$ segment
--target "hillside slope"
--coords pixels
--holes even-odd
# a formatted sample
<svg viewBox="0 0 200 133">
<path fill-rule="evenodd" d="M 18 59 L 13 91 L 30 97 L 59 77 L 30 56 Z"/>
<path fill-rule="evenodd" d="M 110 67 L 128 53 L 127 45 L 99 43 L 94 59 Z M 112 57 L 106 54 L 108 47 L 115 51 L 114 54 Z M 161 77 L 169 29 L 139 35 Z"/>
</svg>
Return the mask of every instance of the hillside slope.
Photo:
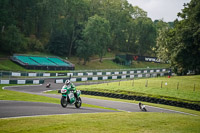
<svg viewBox="0 0 200 133">
<path fill-rule="evenodd" d="M 83 61 L 79 62 L 78 58 L 76 57 L 72 57 L 67 60 L 69 61 L 75 65 L 75 70 L 87 70 L 104 69 L 123 69 L 140 68 L 165 68 L 169 67 L 169 64 L 156 63 L 150 62 L 133 62 L 133 64 L 129 66 L 120 65 L 113 62 L 112 60 L 114 59 L 115 55 L 114 53 L 109 53 L 103 58 L 103 62 L 99 62 L 99 61 L 98 57 L 94 56 L 93 59 L 92 57 L 89 63 L 88 61 L 86 65 L 83 65 Z M 29 70 L 25 69 L 17 64 L 13 62 L 10 60 L 8 55 L 2 55 L 1 53 L 0 60 L 0 70 L 3 71 L 48 71 L 46 70 Z M 55 56 L 53 55 L 46 55 L 49 56 Z M 31 55 L 34 55 L 34 53 L 31 53 Z M 37 53 L 37 55 L 42 55 L 38 53 Z M 66 57 L 60 57 L 64 59 Z"/>
</svg>

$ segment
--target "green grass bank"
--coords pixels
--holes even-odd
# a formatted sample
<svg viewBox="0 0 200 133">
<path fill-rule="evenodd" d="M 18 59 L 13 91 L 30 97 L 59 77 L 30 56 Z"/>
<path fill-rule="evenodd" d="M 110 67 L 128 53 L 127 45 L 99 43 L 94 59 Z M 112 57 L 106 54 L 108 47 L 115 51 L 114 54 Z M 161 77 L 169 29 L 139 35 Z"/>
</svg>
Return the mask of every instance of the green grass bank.
<svg viewBox="0 0 200 133">
<path fill-rule="evenodd" d="M 149 97 L 160 98 L 168 100 L 179 101 L 191 103 L 200 104 L 200 75 L 196 75 L 198 76 L 175 76 L 170 78 L 164 77 L 154 78 L 142 79 L 138 79 L 126 81 L 122 81 L 109 83 L 98 84 L 90 85 L 86 85 L 78 86 L 79 90 L 93 91 L 110 93 L 123 94 L 130 95 L 145 96 Z"/>
<path fill-rule="evenodd" d="M 176 133 L 200 133 L 200 117 L 185 115 L 178 114 L 156 113 L 127 113 L 121 112 L 123 113 L 109 113 L 87 114 L 79 114 L 65 115 L 61 115 L 34 117 L 22 118 L 4 119 L 0 119 L 0 132 L 8 132 L 23 133 L 27 132 L 31 133 L 42 132 L 55 133 L 77 132 L 86 133 L 90 132 L 95 133 L 105 133 L 103 132 L 110 133 L 133 133 L 131 132 L 138 133 L 144 132 L 153 133 L 167 133 L 171 132 Z"/>
</svg>

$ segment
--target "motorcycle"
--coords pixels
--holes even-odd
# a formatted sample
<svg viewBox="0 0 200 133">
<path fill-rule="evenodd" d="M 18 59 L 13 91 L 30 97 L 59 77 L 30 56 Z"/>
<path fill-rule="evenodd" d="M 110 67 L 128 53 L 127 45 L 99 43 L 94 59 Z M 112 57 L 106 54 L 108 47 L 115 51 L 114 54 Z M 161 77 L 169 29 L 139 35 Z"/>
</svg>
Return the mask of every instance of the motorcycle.
<svg viewBox="0 0 200 133">
<path fill-rule="evenodd" d="M 64 87 L 60 90 L 58 90 L 58 93 L 61 93 L 62 95 L 60 102 L 61 102 L 61 106 L 64 108 L 66 108 L 68 104 L 75 104 L 76 109 L 77 108 L 80 108 L 82 104 L 82 101 L 80 96 L 81 92 L 82 91 L 78 90 L 76 91 L 77 95 L 77 98 L 75 98 L 74 93 L 74 91 L 69 88 L 66 87 L 65 89 Z"/>
<path fill-rule="evenodd" d="M 143 105 L 140 101 L 139 103 L 139 109 L 140 107 L 141 111 L 145 111 L 146 113 L 147 110 L 145 105 Z"/>
<path fill-rule="evenodd" d="M 46 88 L 50 88 L 51 84 L 49 82 L 46 86 Z"/>
</svg>

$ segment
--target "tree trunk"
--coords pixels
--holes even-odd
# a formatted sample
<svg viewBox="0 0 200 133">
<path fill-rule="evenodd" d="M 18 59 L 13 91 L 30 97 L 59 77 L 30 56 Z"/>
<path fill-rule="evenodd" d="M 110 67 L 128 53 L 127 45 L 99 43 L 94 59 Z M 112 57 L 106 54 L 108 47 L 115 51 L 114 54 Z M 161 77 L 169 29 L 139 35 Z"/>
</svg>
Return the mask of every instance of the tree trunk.
<svg viewBox="0 0 200 133">
<path fill-rule="evenodd" d="M 86 65 L 87 61 L 85 58 L 84 61 L 83 65 Z"/>
<path fill-rule="evenodd" d="M 75 39 L 75 26 L 74 26 L 71 40 L 69 51 L 69 53 L 68 57 L 71 57 L 72 46 L 74 41 L 75 41 L 76 37 Z"/>
<path fill-rule="evenodd" d="M 99 62 L 103 63 L 102 62 L 103 58 L 101 56 Z"/>
<path fill-rule="evenodd" d="M 2 34 L 4 31 L 5 26 L 3 24 L 2 29 Z"/>
<path fill-rule="evenodd" d="M 81 59 L 80 57 L 77 64 L 80 64 L 81 63 Z"/>
</svg>

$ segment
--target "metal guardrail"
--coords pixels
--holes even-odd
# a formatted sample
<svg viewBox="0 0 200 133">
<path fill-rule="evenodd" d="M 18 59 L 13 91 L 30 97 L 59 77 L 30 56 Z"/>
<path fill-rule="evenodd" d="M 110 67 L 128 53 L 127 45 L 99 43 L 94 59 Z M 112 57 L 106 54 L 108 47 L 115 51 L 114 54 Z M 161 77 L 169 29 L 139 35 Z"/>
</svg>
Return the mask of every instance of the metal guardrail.
<svg viewBox="0 0 200 133">
<path fill-rule="evenodd" d="M 156 67 L 154 68 L 136 68 L 122 69 L 103 69 L 89 70 L 78 70 L 68 71 L 71 72 L 101 72 L 112 71 L 110 72 L 117 71 L 125 71 L 138 70 L 142 70 L 147 69 L 145 70 L 158 69 L 168 69 L 170 68 L 160 67 Z"/>
<path fill-rule="evenodd" d="M 67 74 L 63 76 L 59 78 L 59 77 L 58 73 L 53 73 L 55 77 L 52 77 L 51 73 L 27 73 L 9 72 L 1 72 L 1 74 L 3 74 L 7 75 L 9 78 L 2 78 L 2 75 L 1 76 L 0 84 L 21 84 L 34 83 L 32 84 L 39 82 L 35 80 L 43 80 L 47 78 L 55 78 L 55 83 L 64 83 L 68 76 L 72 74 L 72 76 L 71 80 L 75 82 L 78 81 L 100 80 L 106 80 L 121 79 L 140 78 L 147 77 L 151 77 L 164 76 L 168 74 L 168 70 L 166 69 L 148 69 L 150 70 L 145 69 L 141 69 L 125 71 L 125 69 L 119 69 L 122 70 L 124 71 L 120 71 L 117 69 L 118 71 L 110 72 L 112 71 L 98 72 L 100 71 L 94 72 L 83 72 L 77 73 L 79 72 L 73 73 L 64 73 Z M 29 78 L 26 77 L 28 75 L 33 77 Z"/>
<path fill-rule="evenodd" d="M 135 73 L 140 73 L 144 72 L 145 73 L 154 71 L 153 72 L 161 71 L 162 72 L 170 70 L 167 68 L 139 68 L 137 69 L 112 69 L 94 70 L 88 70 L 70 71 L 61 73 L 57 73 L 39 72 L 23 72 L 19 71 L 15 72 L 7 71 L 0 71 L 0 79 L 4 78 L 5 77 L 9 78 L 12 77 L 44 77 L 50 77 L 69 76 L 69 75 L 76 76 L 84 76 L 99 75 L 103 75 L 116 74 L 114 75 L 120 74 Z"/>
</svg>

